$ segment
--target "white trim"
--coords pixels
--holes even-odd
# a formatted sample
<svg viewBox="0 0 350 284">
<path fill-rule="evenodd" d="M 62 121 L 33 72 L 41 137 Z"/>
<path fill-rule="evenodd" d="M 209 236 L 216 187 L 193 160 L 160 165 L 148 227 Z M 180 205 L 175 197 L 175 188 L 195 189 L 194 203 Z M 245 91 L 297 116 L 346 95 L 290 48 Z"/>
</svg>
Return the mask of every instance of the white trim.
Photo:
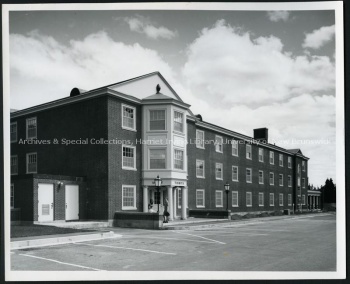
<svg viewBox="0 0 350 284">
<path fill-rule="evenodd" d="M 287 164 L 288 162 L 288 168 L 291 169 L 292 167 L 292 157 L 288 157 Z"/>
<path fill-rule="evenodd" d="M 246 159 L 252 160 L 252 146 L 250 144 L 246 144 Z M 250 158 L 248 154 L 248 152 L 250 154 Z M 250 149 L 249 151 L 247 150 Z"/>
<path fill-rule="evenodd" d="M 136 107 L 131 106 L 126 104 L 122 104 L 121 107 L 122 124 L 122 129 L 133 131 L 137 131 L 136 128 Z M 125 126 L 124 125 L 124 107 L 128 107 L 127 108 L 133 109 L 133 116 L 134 114 L 133 121 L 133 128 L 132 128 Z"/>
<path fill-rule="evenodd" d="M 232 191 L 232 198 L 231 196 L 232 207 L 239 207 L 239 195 L 238 191 Z M 234 194 L 238 195 L 237 196 L 237 204 L 236 205 L 234 204 L 233 199 Z"/>
<path fill-rule="evenodd" d="M 12 169 L 12 163 L 11 165 L 12 161 L 12 158 L 16 158 L 16 162 L 17 170 L 15 173 L 11 171 L 11 175 L 18 175 L 18 165 L 19 167 L 18 162 L 18 155 L 11 155 L 10 160 L 10 169 Z"/>
<path fill-rule="evenodd" d="M 284 195 L 285 194 L 281 193 L 279 195 L 279 206 L 284 206 Z"/>
<path fill-rule="evenodd" d="M 30 152 L 32 153 L 27 153 L 26 156 L 26 173 L 29 174 L 33 174 L 37 173 L 38 167 L 38 157 L 37 152 Z M 34 172 L 29 172 L 28 169 L 28 161 L 29 155 L 33 155 L 35 154 L 36 156 L 36 171 Z"/>
<path fill-rule="evenodd" d="M 233 139 L 232 142 L 232 150 L 231 148 L 232 152 L 232 156 L 238 157 L 239 155 L 239 145 L 238 140 Z M 235 149 L 237 150 L 237 154 L 234 154 L 233 151 Z M 236 145 L 236 147 L 233 147 L 233 145 Z M 237 140 L 237 144 L 236 142 Z"/>
<path fill-rule="evenodd" d="M 274 206 L 274 193 L 269 193 L 269 206 Z M 272 200 L 272 204 L 271 201 L 271 196 L 273 197 Z"/>
<path fill-rule="evenodd" d="M 136 146 L 128 145 L 123 144 L 122 147 L 122 169 L 125 170 L 137 170 L 136 167 Z M 123 150 L 124 146 L 125 148 L 129 148 L 133 149 L 133 153 L 134 167 L 128 167 L 124 166 L 123 160 L 124 158 L 123 154 Z"/>
<path fill-rule="evenodd" d="M 124 185 L 123 183 L 122 188 L 122 210 L 133 210 L 137 209 L 136 206 L 136 185 Z M 129 188 L 133 188 L 133 204 L 134 202 L 133 206 L 124 206 L 124 188 L 127 188 L 125 187 Z"/>
<path fill-rule="evenodd" d="M 292 204 L 292 194 L 288 194 L 288 206 L 291 206 Z"/>
<path fill-rule="evenodd" d="M 196 178 L 205 178 L 205 161 L 203 160 L 196 159 Z M 197 163 L 199 162 L 203 162 L 203 176 L 198 176 L 197 173 Z"/>
<path fill-rule="evenodd" d="M 184 156 L 185 154 L 183 149 L 175 148 L 173 150 L 173 169 L 176 170 L 182 171 L 184 170 L 185 162 L 185 158 Z M 182 152 L 182 168 L 180 169 L 175 167 L 175 151 L 179 151 Z"/>
<path fill-rule="evenodd" d="M 274 157 L 274 153 L 275 152 L 271 151 L 269 153 L 269 161 L 271 165 L 274 165 L 274 159 L 275 161 Z M 271 159 L 272 157 L 272 161 L 271 163 Z"/>
<path fill-rule="evenodd" d="M 196 208 L 205 208 L 205 190 L 203 189 L 196 189 Z M 203 205 L 198 205 L 198 197 L 197 199 L 198 195 L 197 197 L 198 192 L 203 192 Z"/>
<path fill-rule="evenodd" d="M 252 192 L 246 192 L 246 207 L 252 207 Z M 248 202 L 248 200 L 247 196 L 248 198 L 248 194 L 250 197 L 250 204 L 248 204 L 247 200 Z"/>
<path fill-rule="evenodd" d="M 252 168 L 246 168 L 246 183 L 252 183 Z M 251 171 L 250 172 L 250 181 L 247 180 L 247 170 Z"/>
<path fill-rule="evenodd" d="M 292 176 L 290 175 L 288 175 L 288 181 L 287 179 L 288 187 L 292 187 Z M 289 182 L 290 179 L 290 184 Z"/>
<path fill-rule="evenodd" d="M 223 180 L 223 163 L 215 163 L 215 179 L 218 180 Z M 221 167 L 221 176 L 219 179 L 217 176 L 217 169 L 218 167 L 216 166 L 221 165 L 220 169 Z"/>
<path fill-rule="evenodd" d="M 263 170 L 259 170 L 258 176 L 259 180 L 259 184 L 264 184 L 264 171 Z M 262 173 L 262 182 L 260 182 L 260 173 Z"/>
<path fill-rule="evenodd" d="M 36 116 L 34 117 L 30 117 L 26 119 L 26 138 L 27 140 L 32 139 L 37 139 L 37 129 L 38 127 L 37 118 Z M 34 119 L 35 119 L 36 133 L 35 137 L 28 137 L 28 121 L 33 119 Z"/>
<path fill-rule="evenodd" d="M 18 130 L 17 121 L 13 122 L 11 122 L 10 125 L 10 142 L 12 143 L 17 142 L 18 138 Z M 11 129 L 12 125 L 16 125 L 16 138 L 15 140 L 11 140 L 11 133 L 12 135 Z"/>
<path fill-rule="evenodd" d="M 184 134 L 185 128 L 185 122 L 184 124 L 185 116 L 185 112 L 177 110 L 178 109 L 174 109 L 173 112 L 173 120 L 172 118 L 173 124 L 173 131 L 176 133 Z M 176 112 L 182 115 L 182 131 L 175 130 L 175 112 Z"/>
<path fill-rule="evenodd" d="M 263 207 L 264 205 L 264 193 L 263 192 L 259 192 L 258 197 L 258 201 L 259 207 Z M 260 202 L 260 196 L 262 196 L 262 205 Z"/>
<path fill-rule="evenodd" d="M 223 153 L 223 141 L 223 137 L 218 135 L 215 135 L 215 151 L 218 153 Z M 220 141 L 221 140 L 221 148 L 222 150 L 220 151 L 219 151 L 217 146 L 220 145 L 220 144 L 217 143 L 217 139 L 218 137 Z"/>
<path fill-rule="evenodd" d="M 269 183 L 270 185 L 274 185 L 274 172 L 270 172 L 269 175 Z M 272 181 L 273 181 L 271 184 L 271 173 L 273 177 L 273 178 Z"/>
<path fill-rule="evenodd" d="M 279 156 L 279 166 L 282 167 L 284 166 L 283 159 L 283 154 L 280 153 Z M 282 160 L 281 158 L 282 156 Z"/>
<path fill-rule="evenodd" d="M 238 166 L 232 166 L 232 181 L 234 181 L 238 182 L 239 180 L 239 171 Z M 235 167 L 237 170 L 237 179 L 234 179 L 233 170 Z"/>
<path fill-rule="evenodd" d="M 260 147 L 258 149 L 258 158 L 259 162 L 262 162 L 263 164 L 264 160 L 264 149 Z M 260 159 L 260 149 L 262 153 L 262 156 L 261 154 L 262 159 Z"/>
<path fill-rule="evenodd" d="M 282 186 L 283 188 L 284 183 L 284 179 L 283 174 L 279 174 L 279 182 L 279 186 Z M 282 177 L 282 185 L 281 182 L 280 181 L 281 181 L 280 177 L 281 178 Z"/>
<path fill-rule="evenodd" d="M 205 142 L 204 144 L 205 138 L 205 132 L 202 130 L 196 129 L 196 148 L 201 149 L 205 149 Z M 203 134 L 203 147 L 200 147 L 200 145 L 201 144 L 197 143 L 198 139 L 198 132 L 204 133 Z"/>
<path fill-rule="evenodd" d="M 219 207 L 222 208 L 223 206 L 223 191 L 221 190 L 216 190 L 215 193 L 215 207 Z M 220 193 L 221 197 L 220 196 L 221 204 L 222 205 L 218 205 L 217 202 L 217 193 Z"/>
</svg>

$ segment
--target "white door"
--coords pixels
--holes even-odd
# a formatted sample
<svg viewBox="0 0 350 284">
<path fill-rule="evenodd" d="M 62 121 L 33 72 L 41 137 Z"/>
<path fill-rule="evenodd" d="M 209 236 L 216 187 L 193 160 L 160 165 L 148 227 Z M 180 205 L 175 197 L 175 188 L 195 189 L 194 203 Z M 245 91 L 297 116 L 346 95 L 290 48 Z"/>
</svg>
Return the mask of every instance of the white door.
<svg viewBox="0 0 350 284">
<path fill-rule="evenodd" d="M 66 185 L 65 188 L 66 211 L 66 220 L 78 220 L 79 218 L 79 186 L 77 185 Z"/>
<path fill-rule="evenodd" d="M 54 208 L 53 199 L 53 184 L 43 184 L 39 183 L 38 186 L 38 221 L 41 222 L 53 221 L 53 212 Z"/>
</svg>

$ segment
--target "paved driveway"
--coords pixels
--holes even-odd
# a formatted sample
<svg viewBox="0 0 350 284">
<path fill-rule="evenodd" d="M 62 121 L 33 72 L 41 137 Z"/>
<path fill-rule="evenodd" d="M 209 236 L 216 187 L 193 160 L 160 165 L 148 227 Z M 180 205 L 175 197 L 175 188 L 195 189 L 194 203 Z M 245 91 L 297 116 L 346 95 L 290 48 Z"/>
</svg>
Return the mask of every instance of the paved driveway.
<svg viewBox="0 0 350 284">
<path fill-rule="evenodd" d="M 112 228 L 117 234 L 122 234 L 123 238 L 117 238 L 38 248 L 11 251 L 11 264 L 12 270 L 48 271 L 53 270 L 79 270 L 88 271 L 97 270 L 120 271 L 150 271 L 154 270 L 167 271 L 336 271 L 336 229 L 335 214 L 317 214 L 315 215 L 297 216 L 282 220 L 242 224 L 238 223 L 230 224 L 221 227 L 192 230 L 164 230 L 159 231 Z"/>
</svg>

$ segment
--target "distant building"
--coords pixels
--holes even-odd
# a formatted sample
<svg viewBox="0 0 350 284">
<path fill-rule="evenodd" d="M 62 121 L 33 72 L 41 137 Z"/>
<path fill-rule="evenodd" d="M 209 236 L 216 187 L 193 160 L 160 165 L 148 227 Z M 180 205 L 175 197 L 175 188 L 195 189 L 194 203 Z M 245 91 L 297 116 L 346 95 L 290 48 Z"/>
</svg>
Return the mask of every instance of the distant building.
<svg viewBox="0 0 350 284">
<path fill-rule="evenodd" d="M 78 219 L 111 220 L 115 211 L 130 211 L 147 212 L 150 199 L 159 204 L 162 213 L 165 197 L 169 202 L 170 219 L 187 217 L 190 210 L 226 210 L 227 198 L 224 188 L 224 183 L 229 182 L 228 207 L 232 212 L 271 211 L 287 209 L 307 209 L 308 160 L 299 149 L 287 150 L 268 143 L 268 128 L 254 129 L 254 138 L 246 136 L 204 121 L 201 115 L 195 116 L 158 71 L 146 75 L 89 91 L 74 88 L 69 97 L 17 111 L 11 113 L 11 207 L 20 208 L 22 221 L 33 221 L 74 220 Z M 158 175 L 163 180 L 159 195 L 155 187 L 154 180 Z"/>
</svg>

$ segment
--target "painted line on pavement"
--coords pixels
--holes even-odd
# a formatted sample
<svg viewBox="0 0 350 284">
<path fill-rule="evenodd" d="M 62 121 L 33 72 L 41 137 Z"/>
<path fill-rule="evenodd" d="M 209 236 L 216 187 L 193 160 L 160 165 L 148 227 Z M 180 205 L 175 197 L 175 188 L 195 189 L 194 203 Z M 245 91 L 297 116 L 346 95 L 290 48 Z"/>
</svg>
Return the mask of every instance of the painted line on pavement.
<svg viewBox="0 0 350 284">
<path fill-rule="evenodd" d="M 146 239 L 144 238 L 149 239 L 159 239 L 170 240 L 187 241 L 194 242 L 207 243 L 211 243 L 211 244 L 214 242 L 210 241 L 203 241 L 187 239 L 170 238 L 154 237 L 135 236 L 127 236 L 123 235 L 123 239 L 128 238 L 139 238 Z"/>
<path fill-rule="evenodd" d="M 94 270 L 97 271 L 106 271 L 104 270 L 98 269 L 90 267 L 79 265 L 74 264 L 70 263 L 63 262 L 51 259 L 50 259 L 36 256 L 24 254 L 20 254 L 18 255 L 29 257 L 40 259 L 53 262 L 65 265 L 67 265 L 81 268 Z"/>
<path fill-rule="evenodd" d="M 216 232 L 218 231 L 213 232 L 197 231 L 198 232 L 202 233 L 204 235 L 212 235 L 219 236 L 228 235 L 236 237 L 243 236 L 248 236 L 246 237 L 253 236 L 267 236 L 271 234 L 257 233 L 252 233 L 236 232 L 238 233 L 232 232 Z"/>
<path fill-rule="evenodd" d="M 176 255 L 176 253 L 163 252 L 159 251 L 148 250 L 142 249 L 130 248 L 124 247 L 120 247 L 104 245 L 99 245 L 87 244 L 77 243 L 77 245 L 89 246 L 102 247 L 116 249 L 121 249 L 130 250 L 141 251 L 160 254 L 172 255 Z"/>
<path fill-rule="evenodd" d="M 187 233 L 180 232 L 176 231 L 174 231 L 174 233 L 183 234 L 196 237 L 204 239 L 217 243 L 222 244 L 226 244 L 226 243 L 211 239 L 200 236 Z"/>
</svg>

